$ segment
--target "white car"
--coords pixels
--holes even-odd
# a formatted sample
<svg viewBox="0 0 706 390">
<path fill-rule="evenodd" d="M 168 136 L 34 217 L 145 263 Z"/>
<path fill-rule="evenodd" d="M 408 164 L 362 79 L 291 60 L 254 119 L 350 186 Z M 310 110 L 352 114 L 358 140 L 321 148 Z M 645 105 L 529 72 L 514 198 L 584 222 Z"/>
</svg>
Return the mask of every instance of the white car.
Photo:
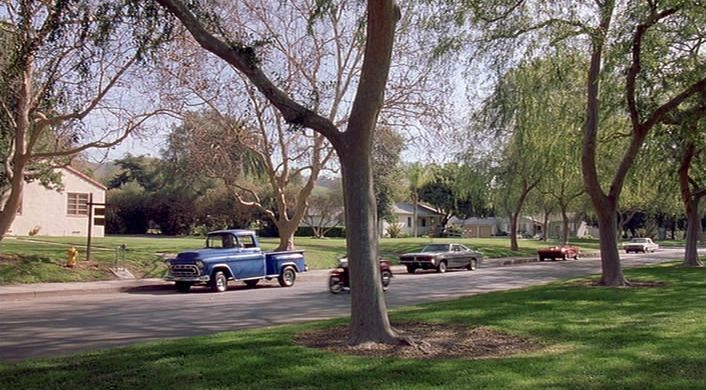
<svg viewBox="0 0 706 390">
<path fill-rule="evenodd" d="M 640 252 L 644 253 L 649 252 L 655 252 L 659 247 L 659 245 L 655 243 L 649 238 L 633 238 L 628 242 L 623 244 L 623 248 L 626 253 L 634 252 L 636 253 Z"/>
</svg>

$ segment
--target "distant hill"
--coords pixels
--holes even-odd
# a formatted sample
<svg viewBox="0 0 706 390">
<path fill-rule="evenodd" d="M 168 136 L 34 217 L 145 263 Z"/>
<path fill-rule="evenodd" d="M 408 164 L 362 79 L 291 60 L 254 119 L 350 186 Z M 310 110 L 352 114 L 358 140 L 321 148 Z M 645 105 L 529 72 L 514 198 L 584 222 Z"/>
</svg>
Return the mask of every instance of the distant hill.
<svg viewBox="0 0 706 390">
<path fill-rule="evenodd" d="M 72 164 L 73 167 L 78 169 L 101 183 L 105 184 L 119 171 L 119 167 L 112 161 L 108 161 L 103 163 L 97 163 L 81 160 L 75 160 Z"/>
</svg>

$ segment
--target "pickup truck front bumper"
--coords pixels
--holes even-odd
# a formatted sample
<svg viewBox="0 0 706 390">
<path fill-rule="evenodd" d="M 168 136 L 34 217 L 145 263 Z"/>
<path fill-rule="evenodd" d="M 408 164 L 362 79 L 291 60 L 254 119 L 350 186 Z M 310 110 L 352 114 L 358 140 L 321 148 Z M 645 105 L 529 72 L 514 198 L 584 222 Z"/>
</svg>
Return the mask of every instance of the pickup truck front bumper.
<svg viewBox="0 0 706 390">
<path fill-rule="evenodd" d="M 164 280 L 168 281 L 181 282 L 192 282 L 196 283 L 203 282 L 208 282 L 210 281 L 210 277 L 211 276 L 205 275 L 194 277 L 176 276 L 170 275 L 164 276 Z"/>
</svg>

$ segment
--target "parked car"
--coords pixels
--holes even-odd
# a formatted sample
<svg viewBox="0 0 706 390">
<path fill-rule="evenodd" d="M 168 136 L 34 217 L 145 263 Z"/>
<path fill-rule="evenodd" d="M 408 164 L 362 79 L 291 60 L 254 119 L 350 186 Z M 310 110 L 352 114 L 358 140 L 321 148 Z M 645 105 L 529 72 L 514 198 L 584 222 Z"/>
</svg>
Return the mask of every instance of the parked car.
<svg viewBox="0 0 706 390">
<path fill-rule="evenodd" d="M 425 270 L 434 269 L 441 274 L 450 268 L 464 268 L 470 270 L 475 270 L 482 261 L 482 254 L 466 247 L 460 244 L 451 243 L 449 244 L 431 244 L 427 245 L 419 252 L 402 254 L 399 258 L 400 264 L 405 265 L 408 273 L 413 273 L 420 268 Z"/>
<path fill-rule="evenodd" d="M 176 289 L 181 292 L 188 292 L 194 284 L 206 284 L 215 292 L 223 292 L 227 290 L 228 280 L 242 281 L 249 287 L 255 287 L 261 279 L 271 280 L 276 277 L 281 287 L 290 287 L 294 285 L 297 273 L 307 271 L 303 251 L 289 251 L 265 252 L 260 249 L 260 245 L 254 231 L 248 230 L 221 230 L 208 233 L 205 248 L 196 250 L 186 251 L 179 253 L 176 258 L 167 260 L 168 270 L 165 280 L 175 282 Z"/>
<path fill-rule="evenodd" d="M 639 238 L 635 237 L 628 242 L 623 244 L 623 248 L 626 253 L 634 252 L 636 253 L 640 252 L 644 253 L 648 252 L 654 252 L 659 249 L 659 245 L 653 242 L 651 238 Z"/>
<path fill-rule="evenodd" d="M 553 261 L 557 259 L 568 260 L 566 259 L 572 258 L 575 260 L 579 259 L 580 252 L 578 247 L 570 246 L 550 246 L 552 247 L 539 248 L 537 251 L 539 261 L 543 261 L 546 259 L 550 259 Z"/>
</svg>

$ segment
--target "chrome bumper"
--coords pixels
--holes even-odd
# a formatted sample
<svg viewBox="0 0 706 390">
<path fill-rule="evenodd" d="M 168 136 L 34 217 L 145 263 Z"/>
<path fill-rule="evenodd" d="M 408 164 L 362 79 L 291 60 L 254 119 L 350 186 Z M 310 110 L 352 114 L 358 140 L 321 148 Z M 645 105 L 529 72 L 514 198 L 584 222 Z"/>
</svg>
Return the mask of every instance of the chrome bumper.
<svg viewBox="0 0 706 390">
<path fill-rule="evenodd" d="M 195 277 L 184 277 L 169 275 L 168 275 L 164 277 L 165 282 L 166 281 L 183 282 L 206 282 L 210 281 L 210 276 L 206 275 Z"/>
</svg>

